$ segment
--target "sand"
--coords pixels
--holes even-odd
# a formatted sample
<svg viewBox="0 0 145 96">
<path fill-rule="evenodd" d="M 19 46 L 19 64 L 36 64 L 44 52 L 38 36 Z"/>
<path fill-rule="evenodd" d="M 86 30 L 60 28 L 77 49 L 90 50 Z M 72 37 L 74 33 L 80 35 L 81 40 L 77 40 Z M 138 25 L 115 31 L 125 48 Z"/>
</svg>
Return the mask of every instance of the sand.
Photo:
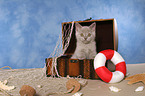
<svg viewBox="0 0 145 96">
<path fill-rule="evenodd" d="M 36 96 L 71 96 L 75 93 L 63 94 L 46 95 L 53 92 L 60 92 L 62 93 L 67 91 L 66 87 L 66 83 L 68 80 L 69 79 L 62 77 L 63 78 L 59 78 L 45 77 L 45 73 L 43 69 L 42 68 L 39 68 L 35 69 L 14 69 L 10 70 L 6 69 L 4 70 L 0 70 L 0 81 L 8 80 L 8 86 L 15 86 L 16 88 L 7 92 L 13 96 L 20 96 L 19 92 L 22 86 L 24 85 L 28 85 L 32 87 L 36 90 Z M 121 81 L 120 83 L 110 84 L 104 82 L 100 80 L 93 80 L 87 79 L 88 82 L 86 86 L 82 87 L 80 91 L 79 92 L 83 93 L 83 96 L 145 96 L 145 90 L 144 90 L 141 92 L 135 92 L 135 89 L 140 86 L 145 86 L 142 82 L 139 82 L 135 84 L 129 85 L 126 83 L 129 81 L 125 80 Z M 145 72 L 144 67 L 145 69 L 145 63 L 143 64 L 127 64 L 127 71 L 129 74 L 129 76 L 140 73 L 144 73 Z M 122 90 L 121 91 L 116 93 L 115 92 L 111 92 L 109 89 L 110 86 L 113 86 L 118 88 Z M 4 95 L 0 90 L 0 96 L 7 96 L 5 95 Z"/>
</svg>

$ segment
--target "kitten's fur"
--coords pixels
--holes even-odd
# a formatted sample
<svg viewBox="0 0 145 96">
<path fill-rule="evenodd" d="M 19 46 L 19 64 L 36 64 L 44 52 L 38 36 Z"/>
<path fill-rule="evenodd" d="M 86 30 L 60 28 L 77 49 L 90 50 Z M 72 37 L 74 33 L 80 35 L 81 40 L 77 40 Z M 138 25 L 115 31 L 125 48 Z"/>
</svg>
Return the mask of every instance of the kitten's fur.
<svg viewBox="0 0 145 96">
<path fill-rule="evenodd" d="M 96 44 L 95 39 L 96 33 L 95 35 L 96 31 L 96 24 L 95 22 L 93 23 L 89 26 L 82 26 L 78 23 L 75 23 L 76 32 L 75 36 L 76 35 L 77 42 L 76 45 L 76 49 L 74 53 L 71 58 L 74 59 L 94 59 L 94 58 L 96 55 Z"/>
</svg>

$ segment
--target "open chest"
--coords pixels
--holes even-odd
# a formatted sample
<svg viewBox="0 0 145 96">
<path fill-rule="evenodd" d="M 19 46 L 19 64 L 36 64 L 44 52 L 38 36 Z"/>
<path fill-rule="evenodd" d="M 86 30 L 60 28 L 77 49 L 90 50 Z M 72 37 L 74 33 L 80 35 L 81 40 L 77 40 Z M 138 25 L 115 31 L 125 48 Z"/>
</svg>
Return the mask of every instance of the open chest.
<svg viewBox="0 0 145 96">
<path fill-rule="evenodd" d="M 90 79 L 98 79 L 98 76 L 95 71 L 94 68 L 93 61 L 94 63 L 93 59 L 85 59 L 81 60 L 77 59 L 71 59 L 71 57 L 74 52 L 76 48 L 76 42 L 77 42 L 75 34 L 75 23 L 78 22 L 80 25 L 85 26 L 89 26 L 93 23 L 95 22 L 96 23 L 96 27 L 95 32 L 96 32 L 95 36 L 96 48 L 96 52 L 98 53 L 103 50 L 108 49 L 118 50 L 118 37 L 117 24 L 115 19 L 100 19 L 98 20 L 81 21 L 66 22 L 62 23 L 62 37 L 63 53 L 62 55 L 56 58 L 57 57 L 52 57 L 46 58 L 46 75 L 49 76 L 53 74 L 54 75 L 65 77 L 68 75 L 71 76 L 75 77 L 80 76 L 83 78 Z M 106 67 L 108 63 L 109 62 L 106 62 Z"/>
</svg>

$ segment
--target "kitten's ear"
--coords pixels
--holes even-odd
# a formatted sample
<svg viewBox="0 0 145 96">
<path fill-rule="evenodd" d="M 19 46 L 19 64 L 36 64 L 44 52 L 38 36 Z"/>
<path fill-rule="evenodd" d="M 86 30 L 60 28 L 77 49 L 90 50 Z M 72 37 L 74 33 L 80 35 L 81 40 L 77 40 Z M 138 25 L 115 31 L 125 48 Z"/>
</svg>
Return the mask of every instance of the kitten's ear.
<svg viewBox="0 0 145 96">
<path fill-rule="evenodd" d="M 93 30 L 95 31 L 96 27 L 96 23 L 94 23 L 96 22 L 92 23 L 89 27 Z"/>
<path fill-rule="evenodd" d="M 81 28 L 83 27 L 78 23 L 76 21 L 75 26 L 76 30 L 77 30 Z"/>
</svg>

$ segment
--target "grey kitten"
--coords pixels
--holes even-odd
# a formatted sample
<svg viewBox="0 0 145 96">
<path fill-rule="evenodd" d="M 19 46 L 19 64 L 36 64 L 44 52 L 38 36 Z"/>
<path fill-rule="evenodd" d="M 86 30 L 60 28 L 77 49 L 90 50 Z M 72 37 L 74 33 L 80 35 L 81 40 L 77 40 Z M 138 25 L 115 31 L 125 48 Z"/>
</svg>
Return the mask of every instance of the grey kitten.
<svg viewBox="0 0 145 96">
<path fill-rule="evenodd" d="M 74 59 L 94 59 L 94 58 L 96 55 L 97 54 L 96 49 L 96 44 L 95 39 L 96 33 L 95 35 L 96 31 L 96 24 L 95 22 L 93 23 L 89 26 L 82 26 L 78 23 L 75 23 L 76 32 L 75 36 L 76 34 L 76 39 L 77 41 L 76 45 L 76 49 L 74 53 L 71 58 Z"/>
</svg>

